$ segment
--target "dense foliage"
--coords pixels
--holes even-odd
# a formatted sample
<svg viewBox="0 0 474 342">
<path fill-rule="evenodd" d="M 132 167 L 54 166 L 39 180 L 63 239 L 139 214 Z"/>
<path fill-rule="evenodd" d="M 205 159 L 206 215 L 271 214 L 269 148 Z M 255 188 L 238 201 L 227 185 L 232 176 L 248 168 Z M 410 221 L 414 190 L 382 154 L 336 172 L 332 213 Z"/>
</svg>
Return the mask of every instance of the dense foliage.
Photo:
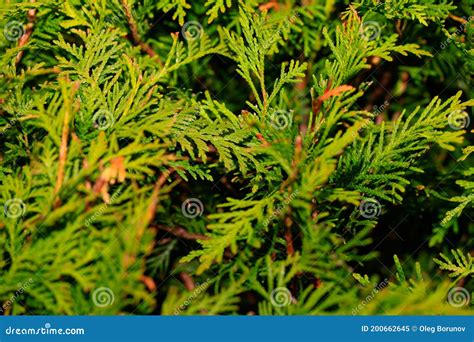
<svg viewBox="0 0 474 342">
<path fill-rule="evenodd" d="M 186 0 L 51 0 L 19 1 L 1 0 L 0 73 L 0 198 L 3 209 L 0 220 L 0 301 L 2 314 L 396 314 L 472 314 L 473 273 L 474 191 L 471 126 L 474 63 L 472 1 L 422 0 L 355 1 L 319 0 L 288 1 Z"/>
</svg>

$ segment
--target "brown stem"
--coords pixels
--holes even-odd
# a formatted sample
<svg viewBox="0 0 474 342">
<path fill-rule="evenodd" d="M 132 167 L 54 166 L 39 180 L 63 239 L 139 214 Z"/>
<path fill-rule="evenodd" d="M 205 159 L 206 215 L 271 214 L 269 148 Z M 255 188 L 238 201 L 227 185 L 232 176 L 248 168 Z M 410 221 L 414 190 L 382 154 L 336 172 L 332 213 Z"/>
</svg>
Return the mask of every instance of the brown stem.
<svg viewBox="0 0 474 342">
<path fill-rule="evenodd" d="M 180 272 L 179 276 L 187 290 L 189 291 L 193 291 L 195 289 L 195 285 L 193 280 L 191 276 L 188 274 L 184 272 Z"/>
<path fill-rule="evenodd" d="M 18 44 L 19 48 L 20 48 L 26 45 L 30 38 L 32 34 L 34 26 L 34 22 L 36 18 L 36 9 L 30 9 L 28 12 L 28 24 L 26 25 L 26 29 L 24 33 L 20 39 Z M 23 56 L 25 51 L 21 49 L 18 53 L 15 60 L 15 65 L 19 64 Z M 31 0 L 32 3 L 35 0 Z"/>
<path fill-rule="evenodd" d="M 59 164 L 57 176 L 57 179 L 54 190 L 54 196 L 58 193 L 61 187 L 63 182 L 67 157 L 68 147 L 69 130 L 70 119 L 72 112 L 72 99 L 75 93 L 79 87 L 79 83 L 76 81 L 72 88 L 72 92 L 64 96 L 65 106 L 64 104 L 65 111 L 61 138 L 61 142 L 59 154 Z M 69 80 L 64 81 L 69 83 Z"/>
<path fill-rule="evenodd" d="M 206 236 L 199 234 L 191 233 L 181 227 L 176 227 L 172 228 L 162 225 L 157 225 L 156 227 L 160 230 L 165 231 L 179 238 L 185 239 L 188 240 L 206 240 L 210 238 Z"/>
<path fill-rule="evenodd" d="M 395 27 L 397 32 L 400 38 L 403 34 L 402 29 L 402 21 L 399 19 L 398 19 L 395 24 Z"/>
<path fill-rule="evenodd" d="M 453 20 L 458 22 L 462 24 L 466 24 L 467 22 L 468 21 L 463 18 L 462 18 L 450 13 L 448 16 Z"/>
<path fill-rule="evenodd" d="M 293 171 L 288 177 L 281 185 L 280 188 L 280 192 L 282 192 L 292 183 L 297 180 L 299 170 L 298 168 L 298 164 L 299 164 L 301 160 L 302 148 L 302 139 L 301 135 L 298 135 L 295 140 L 295 148 L 294 157 L 292 161 L 292 169 Z"/>
<path fill-rule="evenodd" d="M 155 215 L 157 206 L 159 201 L 159 194 L 161 189 L 163 185 L 166 181 L 170 174 L 174 172 L 174 168 L 170 168 L 161 174 L 154 186 L 150 201 L 143 219 L 140 223 L 141 223 L 137 231 L 137 239 L 140 240 L 143 234 L 145 229 L 152 221 Z"/>
<path fill-rule="evenodd" d="M 291 230 L 292 222 L 291 218 L 287 216 L 285 219 L 285 223 L 286 229 L 284 237 L 285 237 L 287 249 L 287 254 L 290 256 L 294 254 L 295 252 L 293 242 L 293 236 Z"/>
<path fill-rule="evenodd" d="M 155 281 L 150 277 L 143 275 L 140 276 L 140 281 L 145 284 L 145 285 L 148 289 L 151 292 L 155 291 L 157 287 Z"/>
<path fill-rule="evenodd" d="M 130 8 L 126 0 L 121 1 L 123 7 L 125 11 L 126 18 L 130 28 L 133 41 L 134 44 L 138 46 L 146 53 L 151 57 L 155 57 L 160 65 L 162 65 L 161 59 L 159 57 L 154 51 L 149 44 L 143 42 L 138 32 L 138 29 Z"/>
</svg>

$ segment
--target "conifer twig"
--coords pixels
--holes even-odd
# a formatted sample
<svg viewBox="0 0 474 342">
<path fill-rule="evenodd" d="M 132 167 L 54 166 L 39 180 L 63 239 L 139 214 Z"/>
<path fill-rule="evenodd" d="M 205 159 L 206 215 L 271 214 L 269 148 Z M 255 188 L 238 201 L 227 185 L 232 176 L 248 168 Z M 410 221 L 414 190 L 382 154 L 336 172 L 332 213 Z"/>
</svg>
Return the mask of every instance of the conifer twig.
<svg viewBox="0 0 474 342">
<path fill-rule="evenodd" d="M 467 20 L 465 19 L 450 13 L 448 16 L 453 20 L 458 22 L 464 25 L 465 24 L 467 23 Z"/>
<path fill-rule="evenodd" d="M 286 229 L 285 232 L 284 236 L 285 238 L 287 249 L 287 254 L 290 256 L 294 254 L 295 252 L 294 246 L 293 243 L 293 236 L 291 231 L 292 221 L 290 217 L 288 216 L 287 216 L 284 221 Z"/>
<path fill-rule="evenodd" d="M 268 10 L 273 8 L 277 11 L 279 10 L 280 6 L 280 4 L 275 0 L 270 0 L 270 1 L 259 6 L 259 10 L 262 11 L 268 11 Z"/>
<path fill-rule="evenodd" d="M 172 168 L 169 169 L 162 173 L 155 184 L 153 190 L 150 201 L 143 219 L 141 221 L 139 226 L 137 230 L 137 240 L 140 240 L 144 232 L 146 227 L 151 223 L 155 215 L 156 209 L 159 202 L 159 194 L 162 187 L 172 172 L 176 171 Z"/>
<path fill-rule="evenodd" d="M 162 65 L 162 63 L 160 58 L 151 47 L 150 45 L 145 42 L 143 42 L 138 32 L 138 28 L 134 18 L 133 17 L 131 10 L 126 0 L 121 0 L 121 3 L 124 9 L 128 24 L 130 28 L 133 41 L 135 45 L 140 46 L 141 49 L 151 57 L 156 58 L 159 64 Z"/>
<path fill-rule="evenodd" d="M 28 12 L 28 24 L 26 25 L 26 29 L 24 33 L 19 40 L 18 46 L 20 48 L 26 45 L 30 38 L 32 34 L 34 26 L 34 22 L 36 18 L 36 9 L 30 9 Z M 15 65 L 19 64 L 24 54 L 24 50 L 20 50 L 22 51 L 19 51 L 15 59 Z M 36 0 L 31 0 L 32 4 Z"/>
<path fill-rule="evenodd" d="M 313 99 L 312 104 L 312 108 L 314 116 L 315 115 L 319 112 L 324 101 L 328 100 L 330 98 L 335 96 L 339 96 L 342 93 L 347 91 L 354 90 L 354 87 L 353 87 L 349 85 L 342 85 L 337 87 L 333 89 L 330 89 L 331 83 L 330 81 L 325 91 L 325 92 L 316 99 Z"/>
<path fill-rule="evenodd" d="M 71 93 L 67 93 L 67 90 L 63 91 L 64 100 L 65 104 L 65 113 L 63 123 L 61 138 L 61 142 L 59 154 L 59 163 L 56 184 L 53 193 L 55 195 L 59 192 L 64 178 L 65 168 L 67 157 L 68 148 L 69 128 L 70 120 L 73 109 L 72 106 L 72 100 L 75 93 L 79 88 L 80 83 L 78 81 L 73 84 Z M 70 81 L 65 78 L 64 82 L 68 83 Z"/>
</svg>

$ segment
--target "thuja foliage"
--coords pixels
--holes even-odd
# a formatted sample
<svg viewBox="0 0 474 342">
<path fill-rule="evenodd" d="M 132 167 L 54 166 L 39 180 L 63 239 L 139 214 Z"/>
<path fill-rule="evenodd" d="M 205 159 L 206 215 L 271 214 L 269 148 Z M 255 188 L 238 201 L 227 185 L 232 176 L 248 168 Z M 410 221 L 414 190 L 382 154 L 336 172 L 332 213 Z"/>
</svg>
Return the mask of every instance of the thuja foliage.
<svg viewBox="0 0 474 342">
<path fill-rule="evenodd" d="M 2 209 L 0 224 L 0 298 L 2 314 L 468 314 L 471 310 L 474 200 L 471 125 L 473 53 L 472 1 L 420 0 L 360 1 L 210 1 L 61 0 L 1 1 L 0 46 L 0 190 Z"/>
</svg>

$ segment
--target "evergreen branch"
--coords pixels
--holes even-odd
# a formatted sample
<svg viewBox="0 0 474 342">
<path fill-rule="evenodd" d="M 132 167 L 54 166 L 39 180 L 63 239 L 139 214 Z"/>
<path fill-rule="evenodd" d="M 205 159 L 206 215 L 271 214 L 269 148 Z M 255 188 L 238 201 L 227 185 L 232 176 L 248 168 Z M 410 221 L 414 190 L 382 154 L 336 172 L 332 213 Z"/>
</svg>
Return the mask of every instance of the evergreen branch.
<svg viewBox="0 0 474 342">
<path fill-rule="evenodd" d="M 129 24 L 134 44 L 139 46 L 146 53 L 151 57 L 156 59 L 159 64 L 162 65 L 162 63 L 159 57 L 147 43 L 143 42 L 139 35 L 137 26 L 132 14 L 130 7 L 127 0 L 121 0 L 121 3 L 125 12 L 126 17 Z"/>
<path fill-rule="evenodd" d="M 462 251 L 458 249 L 456 250 L 452 249 L 451 253 L 454 258 L 454 262 L 448 257 L 445 254 L 441 253 L 440 254 L 441 259 L 434 258 L 435 263 L 438 264 L 441 270 L 445 270 L 450 272 L 449 276 L 457 279 L 452 283 L 455 283 L 461 279 L 465 278 L 474 273 L 474 262 L 473 258 L 470 254 L 464 255 Z"/>
</svg>

